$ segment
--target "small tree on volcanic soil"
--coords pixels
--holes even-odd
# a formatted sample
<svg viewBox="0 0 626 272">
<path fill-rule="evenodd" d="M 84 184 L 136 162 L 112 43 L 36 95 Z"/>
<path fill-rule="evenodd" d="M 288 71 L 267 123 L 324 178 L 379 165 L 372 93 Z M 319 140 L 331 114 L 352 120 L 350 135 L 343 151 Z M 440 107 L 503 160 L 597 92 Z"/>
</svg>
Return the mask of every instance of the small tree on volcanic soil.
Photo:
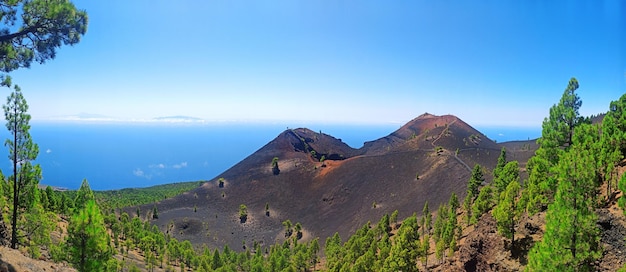
<svg viewBox="0 0 626 272">
<path fill-rule="evenodd" d="M 281 224 L 285 227 L 285 236 L 286 238 L 290 237 L 293 234 L 292 223 L 289 219 L 285 221 Z"/>
<path fill-rule="evenodd" d="M 626 174 L 623 174 L 621 178 L 618 183 L 618 189 L 622 191 L 622 192 L 626 192 Z M 625 214 L 626 214 L 626 195 L 623 194 L 618 200 L 618 205 L 623 209 Z"/>
<path fill-rule="evenodd" d="M 326 158 L 325 155 L 322 155 L 321 160 L 320 158 L 320 162 L 323 164 L 320 166 L 325 167 L 326 167 L 325 160 L 326 162 Z"/>
<path fill-rule="evenodd" d="M 158 219 L 158 212 L 156 204 L 155 204 L 153 208 L 152 218 L 154 219 Z"/>
<path fill-rule="evenodd" d="M 301 239 L 303 235 L 302 230 L 302 226 L 299 222 L 297 223 L 296 224 L 294 228 L 296 232 L 296 239 L 299 240 Z"/>
<path fill-rule="evenodd" d="M 268 216 L 270 216 L 269 203 L 266 202 L 265 206 L 265 210 L 266 216 L 270 217 Z"/>
<path fill-rule="evenodd" d="M 248 216 L 247 212 L 247 208 L 246 205 L 242 204 L 241 204 L 239 208 L 239 215 L 240 221 L 241 223 L 245 223 L 247 220 L 247 216 Z"/>
<path fill-rule="evenodd" d="M 517 223 L 522 212 L 518 205 L 518 196 L 520 189 L 519 181 L 511 181 L 504 192 L 501 193 L 498 203 L 495 207 L 492 212 L 494 218 L 497 222 L 497 228 L 499 233 L 506 238 L 511 240 L 510 246 L 511 254 L 513 254 L 515 238 L 515 226 Z"/>
<path fill-rule="evenodd" d="M 92 199 L 87 201 L 83 208 L 77 210 L 75 215 L 71 217 L 68 227 L 68 233 L 66 241 L 68 252 L 68 261 L 74 265 L 80 271 L 95 271 L 111 258 L 112 250 L 109 245 L 110 239 L 106 231 L 103 217 L 95 201 Z"/>
<path fill-rule="evenodd" d="M 432 215 L 430 212 L 429 208 L 428 201 L 426 201 L 423 208 L 422 215 L 422 227 L 421 225 L 422 231 L 422 235 L 429 234 L 432 227 Z"/>
<path fill-rule="evenodd" d="M 276 175 L 278 175 L 280 172 L 278 165 L 278 159 L 279 161 L 278 157 L 274 157 L 271 164 L 273 174 Z"/>
<path fill-rule="evenodd" d="M 219 178 L 218 181 L 218 186 L 219 188 L 223 188 L 224 186 L 224 178 Z"/>
<path fill-rule="evenodd" d="M 395 211 L 391 213 L 389 221 L 390 221 L 390 224 L 393 223 L 395 227 L 396 224 L 397 226 L 398 210 L 393 210 Z"/>
</svg>

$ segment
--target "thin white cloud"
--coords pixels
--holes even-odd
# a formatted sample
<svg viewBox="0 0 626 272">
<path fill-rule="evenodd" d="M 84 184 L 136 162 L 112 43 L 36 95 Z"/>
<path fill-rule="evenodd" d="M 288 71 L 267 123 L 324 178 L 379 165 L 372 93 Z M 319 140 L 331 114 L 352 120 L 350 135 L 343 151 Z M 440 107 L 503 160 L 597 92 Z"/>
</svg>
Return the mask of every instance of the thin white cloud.
<svg viewBox="0 0 626 272">
<path fill-rule="evenodd" d="M 154 168 L 163 169 L 167 167 L 162 163 L 158 164 L 153 164 L 148 167 L 150 168 Z"/>
<path fill-rule="evenodd" d="M 175 169 L 179 169 L 187 167 L 188 163 L 187 165 L 187 162 L 181 162 L 180 164 L 176 164 L 172 166 Z"/>
<path fill-rule="evenodd" d="M 47 149 L 46 152 L 48 154 L 52 153 L 52 150 L 51 149 Z"/>
<path fill-rule="evenodd" d="M 146 178 L 147 179 L 151 179 L 151 175 L 147 175 L 144 171 L 139 168 L 138 168 L 134 170 L 133 169 L 133 174 L 138 177 Z"/>
</svg>

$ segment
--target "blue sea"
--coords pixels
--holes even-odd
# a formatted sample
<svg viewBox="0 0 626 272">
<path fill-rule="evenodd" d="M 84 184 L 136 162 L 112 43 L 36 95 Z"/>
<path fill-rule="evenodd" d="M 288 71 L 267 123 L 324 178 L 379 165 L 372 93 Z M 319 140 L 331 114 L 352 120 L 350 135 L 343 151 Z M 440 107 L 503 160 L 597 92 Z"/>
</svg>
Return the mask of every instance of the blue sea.
<svg viewBox="0 0 626 272">
<path fill-rule="evenodd" d="M 283 124 L 159 124 L 85 123 L 57 123 L 35 122 L 30 125 L 33 139 L 39 146 L 40 152 L 36 162 L 41 165 L 43 174 L 42 184 L 77 190 L 83 179 L 87 179 L 94 190 L 106 190 L 126 188 L 144 187 L 175 182 L 207 180 L 215 177 L 265 145 L 290 126 Z M 315 131 L 320 131 L 340 139 L 352 147 L 360 148 L 364 142 L 384 137 L 400 127 L 400 125 L 378 125 L 374 126 L 308 124 L 289 127 L 293 128 L 305 126 Z M 532 130 L 495 128 L 491 129 L 481 128 L 483 133 L 499 142 L 511 140 L 524 140 L 540 136 L 540 129 Z M 4 163 L 0 163 L 0 168 L 7 176 L 12 171 L 6 147 L 2 147 L 0 154 L 7 154 Z M 0 134 L 3 140 L 9 137 L 8 132 L 3 128 Z"/>
</svg>

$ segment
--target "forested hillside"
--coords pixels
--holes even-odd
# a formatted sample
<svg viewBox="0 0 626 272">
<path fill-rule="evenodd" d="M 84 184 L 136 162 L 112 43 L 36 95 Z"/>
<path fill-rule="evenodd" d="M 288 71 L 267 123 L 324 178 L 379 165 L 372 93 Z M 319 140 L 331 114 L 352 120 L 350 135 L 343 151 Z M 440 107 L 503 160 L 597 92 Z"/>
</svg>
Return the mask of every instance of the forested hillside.
<svg viewBox="0 0 626 272">
<path fill-rule="evenodd" d="M 3 183 L 0 202 L 5 203 L 0 233 L 6 246 L 14 239 L 16 248 L 22 249 L 33 258 L 43 258 L 71 264 L 81 271 L 92 271 L 96 267 L 105 271 L 191 269 L 195 271 L 301 271 L 312 270 L 345 271 L 412 271 L 425 270 L 448 271 L 525 270 L 530 271 L 613 270 L 626 265 L 626 260 L 607 249 L 622 247 L 624 237 L 608 240 L 606 232 L 612 229 L 625 229 L 623 211 L 610 216 L 611 206 L 626 209 L 626 202 L 620 193 L 626 189 L 626 178 L 623 174 L 626 149 L 626 94 L 611 103 L 602 122 L 594 122 L 578 113 L 582 103 L 576 92 L 578 81 L 571 79 L 559 102 L 552 107 L 542 125 L 543 131 L 537 151 L 523 168 L 517 160 L 509 160 L 509 152 L 505 147 L 500 150 L 496 165 L 490 171 L 476 163 L 468 177 L 465 198 L 453 193 L 447 202 L 432 208 L 427 202 L 410 216 L 400 219 L 398 211 L 384 214 L 376 224 L 366 223 L 343 241 L 339 234 L 318 238 L 305 234 L 306 225 L 288 220 L 282 221 L 282 243 L 270 244 L 259 241 L 241 241 L 241 247 L 210 248 L 173 236 L 190 228 L 204 228 L 209 235 L 213 227 L 207 224 L 195 225 L 193 221 L 172 221 L 163 229 L 156 225 L 162 211 L 149 202 L 165 200 L 203 184 L 199 182 L 182 183 L 143 189 L 92 192 L 86 180 L 78 191 L 58 192 L 49 187 L 38 190 L 37 168 L 23 167 L 21 171 L 30 171 L 19 190 L 18 215 L 13 226 L 14 189 L 11 176 Z M 249 219 L 248 207 L 241 205 L 238 215 L 242 224 Z M 477 244 L 490 244 L 491 248 L 476 248 Z M 276 208 L 266 205 L 267 216 Z M 325 240 L 325 246 L 321 247 L 319 239 Z"/>
</svg>

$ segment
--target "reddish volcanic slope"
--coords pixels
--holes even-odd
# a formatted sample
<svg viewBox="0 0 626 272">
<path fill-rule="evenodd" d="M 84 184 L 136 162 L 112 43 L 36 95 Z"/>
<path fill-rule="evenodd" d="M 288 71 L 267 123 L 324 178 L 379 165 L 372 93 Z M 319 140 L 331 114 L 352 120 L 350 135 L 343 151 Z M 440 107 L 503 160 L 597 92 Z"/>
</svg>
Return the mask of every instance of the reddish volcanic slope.
<svg viewBox="0 0 626 272">
<path fill-rule="evenodd" d="M 401 219 L 415 212 L 420 214 L 426 200 L 434 211 L 438 205 L 447 201 L 452 193 L 464 197 L 471 169 L 477 162 L 491 171 L 503 145 L 497 144 L 455 116 L 438 116 L 423 114 L 386 137 L 366 143 L 361 149 L 354 149 L 332 136 L 305 129 L 286 130 L 272 141 L 239 163 L 195 190 L 157 203 L 160 218 L 152 222 L 179 239 L 188 239 L 197 245 L 205 244 L 211 247 L 228 247 L 238 250 L 255 242 L 269 245 L 284 239 L 282 222 L 288 219 L 295 223 L 300 221 L 305 231 L 304 239 L 319 237 L 323 240 L 337 231 L 344 238 L 368 221 L 376 222 L 385 214 L 398 210 Z M 509 155 L 525 159 L 534 152 L 534 144 L 528 149 L 521 143 L 510 147 Z M 241 203 L 248 207 L 248 219 L 242 224 L 238 214 Z M 279 174 L 272 172 L 271 162 L 274 156 L 278 158 Z M 143 216 L 148 216 L 154 204 L 142 206 Z M 218 178 L 224 178 L 224 188 L 218 186 Z M 268 217 L 265 210 L 266 203 L 270 208 Z"/>
</svg>

